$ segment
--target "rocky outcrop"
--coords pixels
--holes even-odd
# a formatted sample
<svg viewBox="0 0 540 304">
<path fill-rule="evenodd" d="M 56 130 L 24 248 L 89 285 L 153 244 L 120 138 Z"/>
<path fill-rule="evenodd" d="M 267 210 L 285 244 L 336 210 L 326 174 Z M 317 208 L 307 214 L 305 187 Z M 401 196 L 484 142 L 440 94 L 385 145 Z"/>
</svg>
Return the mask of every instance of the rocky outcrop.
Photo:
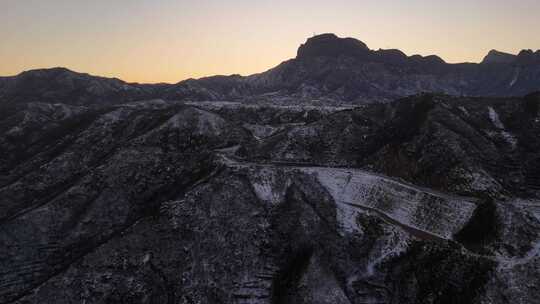
<svg viewBox="0 0 540 304">
<path fill-rule="evenodd" d="M 339 56 L 362 57 L 368 55 L 370 51 L 366 44 L 358 40 L 351 38 L 339 38 L 333 34 L 321 34 L 323 35 L 318 35 L 311 38 L 307 39 L 306 43 L 300 46 L 297 53 L 297 58 L 303 59 L 310 57 L 335 57 Z"/>
<path fill-rule="evenodd" d="M 498 50 L 491 50 L 484 58 L 482 62 L 482 64 L 510 64 L 515 62 L 517 58 L 517 56 L 515 55 L 497 51 Z"/>
</svg>

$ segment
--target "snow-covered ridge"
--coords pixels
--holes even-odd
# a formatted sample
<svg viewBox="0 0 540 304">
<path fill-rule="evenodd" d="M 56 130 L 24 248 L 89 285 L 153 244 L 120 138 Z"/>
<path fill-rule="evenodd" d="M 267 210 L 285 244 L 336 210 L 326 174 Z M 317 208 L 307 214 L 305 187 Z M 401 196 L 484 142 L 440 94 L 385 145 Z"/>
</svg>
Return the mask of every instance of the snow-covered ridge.
<svg viewBox="0 0 540 304">
<path fill-rule="evenodd" d="M 303 171 L 317 175 L 319 181 L 331 194 L 338 204 L 347 204 L 376 210 L 402 225 L 416 229 L 441 238 L 449 239 L 465 225 L 474 212 L 476 205 L 472 200 L 459 197 L 453 197 L 396 181 L 389 178 L 359 170 L 324 168 L 310 168 Z"/>
<path fill-rule="evenodd" d="M 265 102 L 267 103 L 247 103 L 227 101 L 202 101 L 198 102 L 184 102 L 184 104 L 201 108 L 207 110 L 218 110 L 224 108 L 234 109 L 243 108 L 254 108 L 252 109 L 269 108 L 280 109 L 300 112 L 312 110 L 316 110 L 325 113 L 331 113 L 355 108 L 360 106 L 356 105 L 344 105 L 336 106 L 322 105 L 300 104 L 288 104 L 288 105 L 273 103 Z"/>
<path fill-rule="evenodd" d="M 286 187 L 291 184 L 292 173 L 303 173 L 313 176 L 328 192 L 337 204 L 337 221 L 344 232 L 354 232 L 360 229 L 356 224 L 356 213 L 372 210 L 402 226 L 436 238 L 451 239 L 470 219 L 476 207 L 476 203 L 472 199 L 448 195 L 412 185 L 387 177 L 361 170 L 324 167 L 306 167 L 282 164 L 269 164 L 265 165 L 239 162 L 224 157 L 224 161 L 228 166 L 252 169 L 251 180 L 255 191 L 261 200 L 274 204 L 279 203 L 284 197 Z"/>
</svg>

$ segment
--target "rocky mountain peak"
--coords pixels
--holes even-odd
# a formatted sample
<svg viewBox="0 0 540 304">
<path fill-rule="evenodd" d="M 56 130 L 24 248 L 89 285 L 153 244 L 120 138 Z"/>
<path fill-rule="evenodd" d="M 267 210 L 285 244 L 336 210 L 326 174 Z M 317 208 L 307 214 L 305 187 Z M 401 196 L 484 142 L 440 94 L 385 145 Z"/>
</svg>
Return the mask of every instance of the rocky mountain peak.
<svg viewBox="0 0 540 304">
<path fill-rule="evenodd" d="M 485 56 L 482 62 L 483 63 L 485 64 L 490 63 L 511 63 L 515 61 L 517 56 L 512 54 L 507 53 L 498 51 L 493 49 Z"/>
<path fill-rule="evenodd" d="M 25 71 L 21 73 L 21 76 L 27 76 L 29 75 L 38 77 L 41 76 L 49 77 L 61 74 L 75 74 L 75 72 L 68 69 L 64 67 L 52 67 L 54 68 L 42 69 L 37 69 L 33 70 Z"/>
<path fill-rule="evenodd" d="M 517 63 L 520 65 L 536 65 L 540 64 L 540 50 L 539 50 L 535 52 L 530 49 L 526 49 L 528 50 L 522 50 L 517 56 Z"/>
<path fill-rule="evenodd" d="M 310 38 L 303 44 L 299 48 L 297 54 L 297 58 L 316 57 L 335 57 L 343 55 L 356 57 L 365 55 L 370 51 L 366 44 L 359 40 L 352 38 L 341 38 L 331 33 L 317 35 Z"/>
</svg>

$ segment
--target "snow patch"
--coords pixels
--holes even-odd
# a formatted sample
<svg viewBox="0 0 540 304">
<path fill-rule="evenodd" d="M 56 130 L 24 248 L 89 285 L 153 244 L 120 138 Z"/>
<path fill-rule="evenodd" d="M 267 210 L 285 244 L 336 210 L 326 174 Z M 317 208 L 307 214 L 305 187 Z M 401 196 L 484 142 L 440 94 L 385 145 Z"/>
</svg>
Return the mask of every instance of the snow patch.
<svg viewBox="0 0 540 304">
<path fill-rule="evenodd" d="M 517 266 L 526 264 L 535 258 L 540 256 L 540 241 L 537 241 L 531 250 L 528 251 L 523 257 L 515 259 L 509 259 L 501 257 L 496 258 L 499 262 L 499 269 L 506 269 L 513 268 Z"/>
<path fill-rule="evenodd" d="M 477 191 L 486 191 L 490 189 L 497 189 L 501 186 L 487 173 L 483 170 L 477 170 L 479 171 L 470 172 L 469 174 L 463 173 L 469 179 L 471 188 Z"/>
<path fill-rule="evenodd" d="M 249 178 L 258 197 L 273 204 L 280 202 L 288 185 L 291 172 L 301 172 L 315 177 L 318 181 L 328 192 L 336 203 L 337 209 L 336 219 L 345 233 L 350 232 L 360 232 L 362 228 L 357 225 L 356 220 L 358 214 L 366 210 L 373 210 L 404 227 L 408 227 L 438 238 L 449 239 L 465 225 L 471 217 L 476 207 L 472 199 L 455 196 L 451 196 L 427 189 L 408 184 L 388 177 L 356 169 L 348 169 L 324 167 L 307 167 L 278 164 L 270 164 L 264 165 L 258 164 L 237 162 L 222 154 L 223 162 L 231 166 L 242 168 L 257 168 L 258 173 Z"/>
<path fill-rule="evenodd" d="M 407 237 L 395 231 L 390 238 L 386 239 L 382 242 L 376 244 L 375 252 L 374 252 L 373 256 L 377 257 L 369 262 L 366 268 L 366 272 L 367 276 L 371 276 L 375 274 L 375 267 L 385 261 L 394 257 L 398 256 L 402 253 L 406 251 L 409 245 Z"/>
<path fill-rule="evenodd" d="M 262 139 L 270 136 L 274 134 L 279 128 L 274 126 L 268 125 L 264 125 L 250 124 L 246 123 L 242 125 L 244 126 L 243 127 L 251 132 L 256 139 Z"/>
<path fill-rule="evenodd" d="M 502 131 L 501 134 L 504 139 L 511 145 L 513 149 L 515 149 L 517 145 L 517 139 L 510 133 L 506 131 Z"/>
<path fill-rule="evenodd" d="M 128 112 L 125 109 L 121 108 L 116 109 L 116 110 L 109 112 L 104 115 L 100 117 L 99 121 L 105 125 L 110 124 L 114 124 L 126 118 Z"/>
<path fill-rule="evenodd" d="M 512 147 L 514 149 L 516 148 L 517 144 L 517 140 L 512 134 L 505 130 L 505 126 L 504 125 L 500 119 L 498 113 L 492 108 L 494 107 L 488 107 L 488 111 L 489 117 L 493 124 L 499 131 L 500 136 L 502 136 L 505 141 L 509 143 Z"/>
<path fill-rule="evenodd" d="M 356 205 L 378 211 L 401 224 L 442 238 L 451 239 L 453 234 L 460 230 L 470 218 L 476 207 L 474 203 L 464 198 L 452 197 L 399 182 L 389 178 L 356 170 L 350 170 L 327 168 L 302 168 L 301 170 L 307 173 L 316 174 L 320 183 L 325 187 L 338 203 Z M 345 221 L 352 216 L 340 215 L 339 219 L 348 230 L 355 227 L 350 223 Z"/>
<path fill-rule="evenodd" d="M 492 108 L 494 107 L 488 107 L 488 111 L 489 117 L 492 122 L 496 128 L 500 129 L 504 129 L 504 126 L 502 122 L 499 117 L 498 113 Z"/>
<path fill-rule="evenodd" d="M 517 81 L 520 73 L 520 71 L 521 70 L 517 69 L 513 77 L 513 78 L 509 84 L 509 87 L 513 87 Z"/>
<path fill-rule="evenodd" d="M 336 217 L 338 224 L 342 230 L 340 233 L 343 237 L 346 233 L 359 234 L 363 234 L 363 230 L 362 226 L 359 226 L 357 222 L 357 218 L 361 211 L 353 206 L 346 204 L 338 204 L 336 207 Z"/>
<path fill-rule="evenodd" d="M 163 124 L 160 128 L 175 129 L 193 128 L 195 133 L 202 134 L 212 134 L 219 135 L 223 131 L 226 124 L 225 120 L 217 115 L 195 108 L 189 108 L 183 110 L 176 114 Z"/>
<path fill-rule="evenodd" d="M 470 116 L 470 114 L 466 108 L 462 106 L 459 106 L 459 108 L 465 115 Z"/>
<path fill-rule="evenodd" d="M 287 177 L 283 178 L 283 173 L 279 171 L 273 170 L 270 168 L 263 167 L 255 172 L 251 172 L 249 177 L 254 191 L 256 195 L 260 200 L 273 205 L 280 203 L 284 200 L 286 190 L 292 181 Z"/>
</svg>

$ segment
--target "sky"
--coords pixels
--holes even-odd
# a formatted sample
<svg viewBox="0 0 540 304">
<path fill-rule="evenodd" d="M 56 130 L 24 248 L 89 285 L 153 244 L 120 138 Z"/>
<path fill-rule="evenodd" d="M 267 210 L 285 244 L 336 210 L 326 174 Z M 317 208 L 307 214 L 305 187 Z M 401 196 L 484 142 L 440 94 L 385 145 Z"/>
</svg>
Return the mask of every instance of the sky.
<svg viewBox="0 0 540 304">
<path fill-rule="evenodd" d="M 331 32 L 343 37 L 353 37 L 363 41 L 372 49 L 387 48 L 398 48 L 407 54 L 438 55 L 448 62 L 479 62 L 491 48 L 516 54 L 522 49 L 540 49 L 540 0 L 409 0 L 405 1 L 319 0 L 304 1 L 260 0 L 193 0 L 0 0 L 0 76 L 14 75 L 26 70 L 59 66 L 96 75 L 120 78 L 127 81 L 152 83 L 165 82 L 174 83 L 184 79 L 215 75 L 241 74 L 247 75 L 264 71 L 288 59 L 295 57 L 298 46 L 312 35 Z"/>
</svg>

